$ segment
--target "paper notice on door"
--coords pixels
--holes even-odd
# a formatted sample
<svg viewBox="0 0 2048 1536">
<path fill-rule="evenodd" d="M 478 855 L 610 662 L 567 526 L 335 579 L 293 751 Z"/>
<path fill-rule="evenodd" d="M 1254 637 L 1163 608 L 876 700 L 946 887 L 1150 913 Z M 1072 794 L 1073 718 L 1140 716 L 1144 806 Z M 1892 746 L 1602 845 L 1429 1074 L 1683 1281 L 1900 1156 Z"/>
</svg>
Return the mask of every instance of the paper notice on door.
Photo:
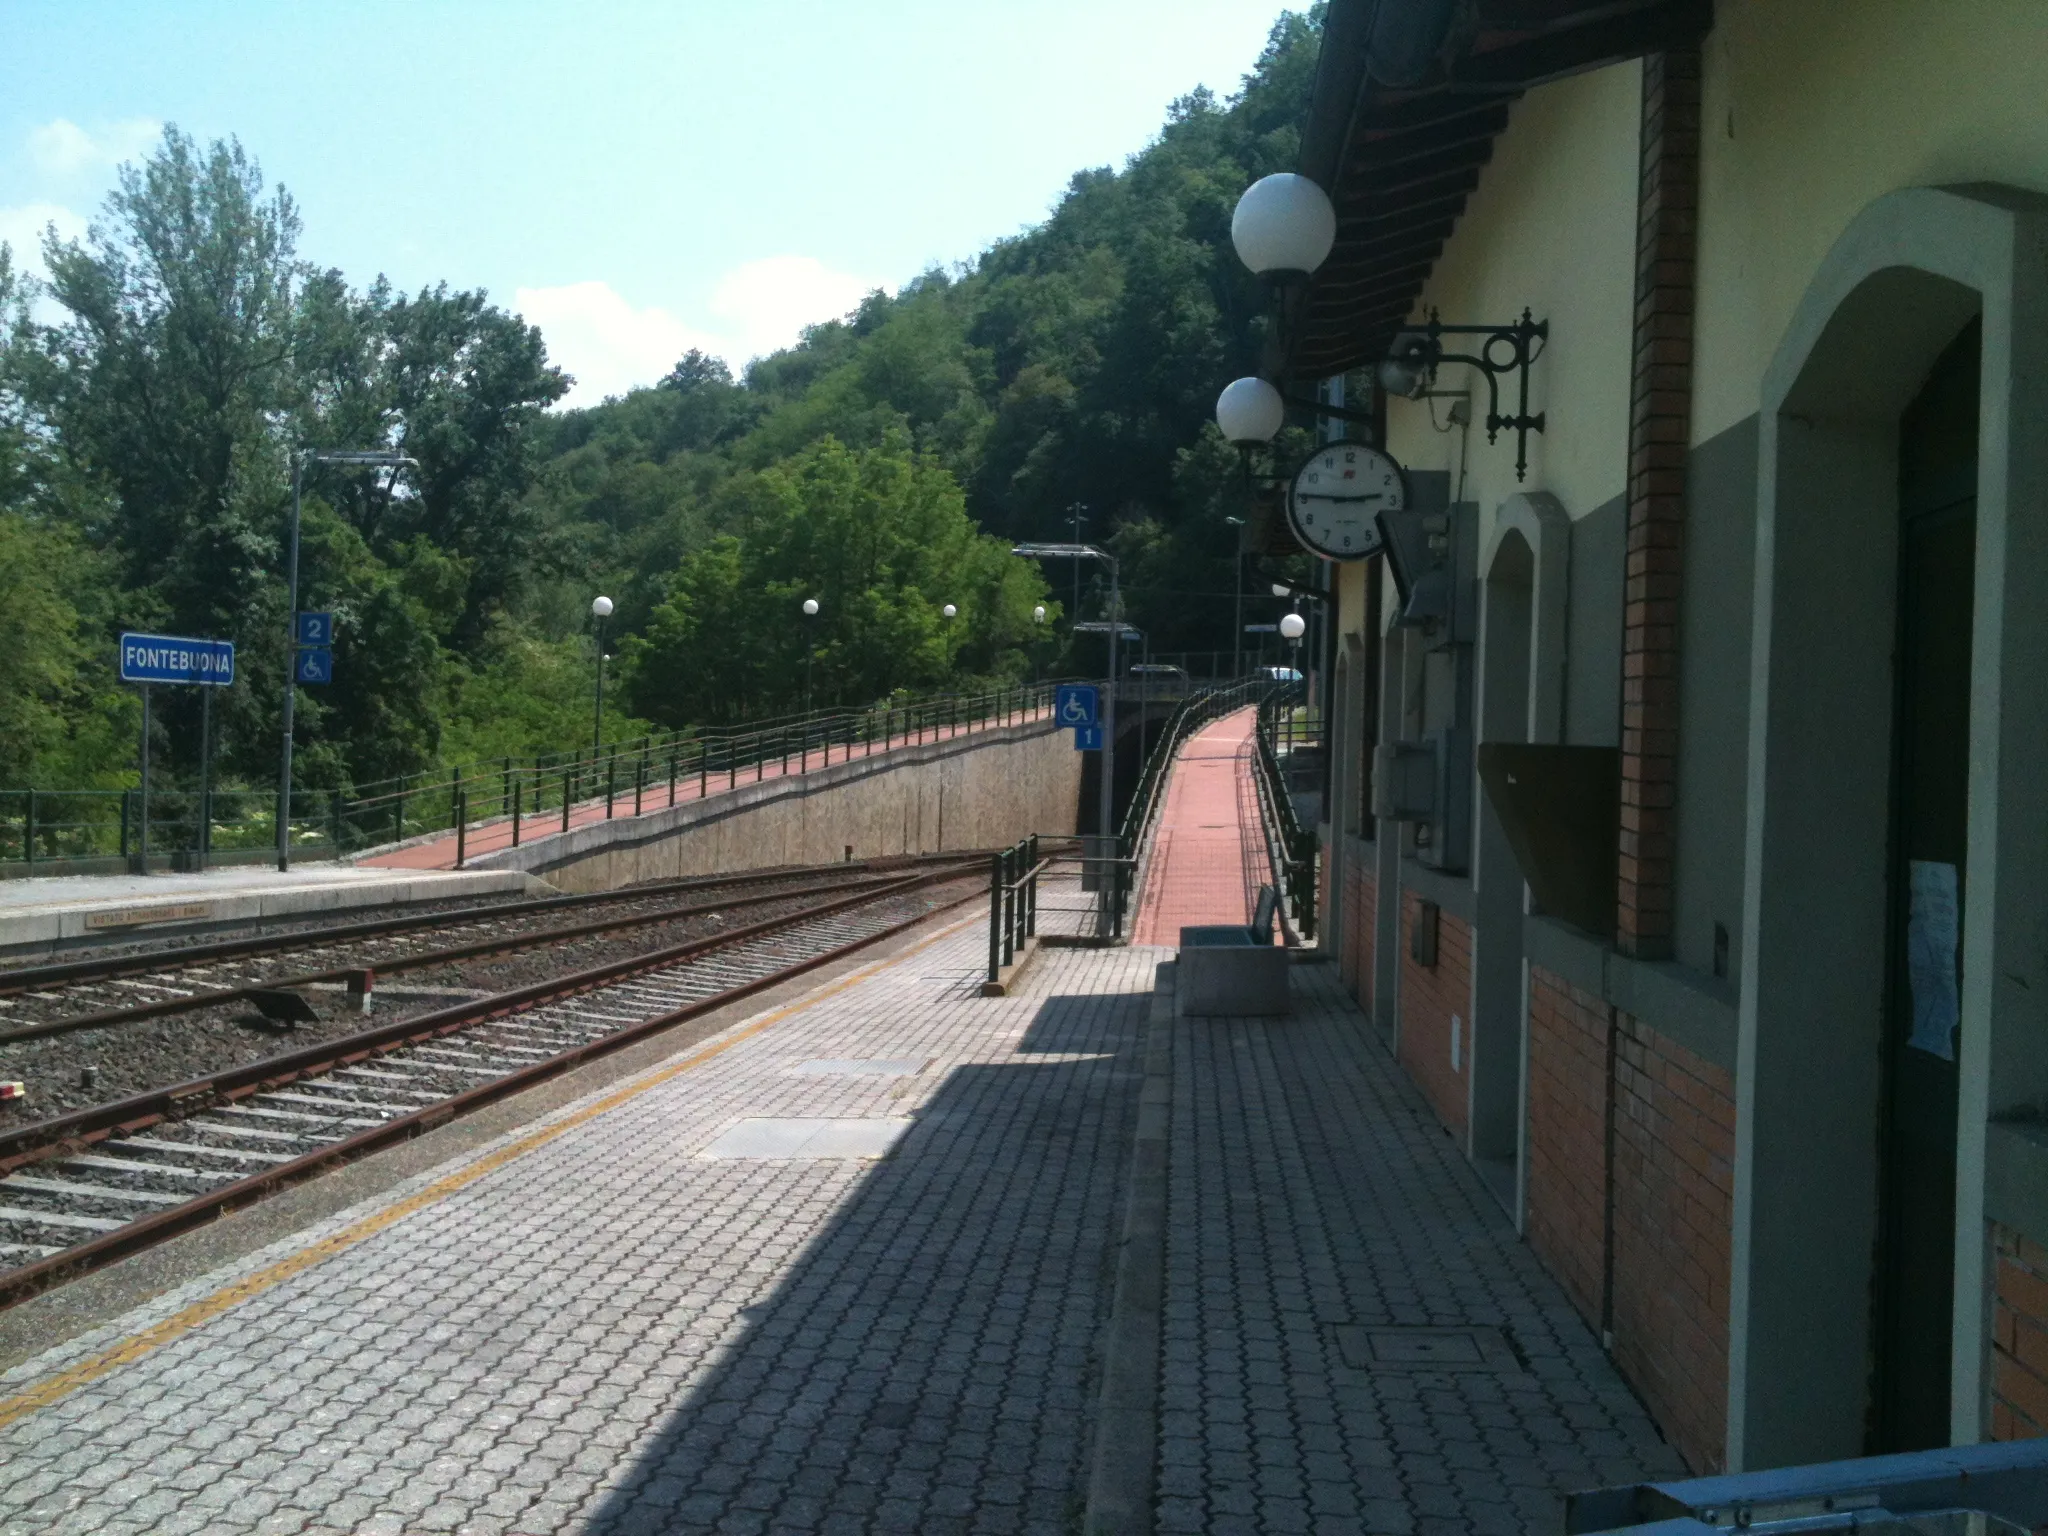
<svg viewBox="0 0 2048 1536">
<path fill-rule="evenodd" d="M 1907 945 L 1913 1016 L 1909 1045 L 1946 1060 L 1954 1060 L 1953 1033 L 1959 1019 L 1959 994 L 1957 964 L 1959 937 L 1958 869 L 1951 863 L 1910 861 L 1910 903 Z"/>
</svg>

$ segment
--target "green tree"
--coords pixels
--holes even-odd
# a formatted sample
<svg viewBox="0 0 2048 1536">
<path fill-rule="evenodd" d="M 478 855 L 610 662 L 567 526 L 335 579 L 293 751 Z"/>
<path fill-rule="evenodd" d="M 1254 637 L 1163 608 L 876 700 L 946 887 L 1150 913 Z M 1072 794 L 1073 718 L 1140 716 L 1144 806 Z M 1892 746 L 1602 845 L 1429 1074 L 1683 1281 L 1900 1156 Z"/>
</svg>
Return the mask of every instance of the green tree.
<svg viewBox="0 0 2048 1536">
<path fill-rule="evenodd" d="M 748 481 L 742 525 L 683 560 L 630 656 L 629 695 L 640 712 L 666 723 L 737 718 L 791 707 L 801 700 L 806 655 L 814 646 L 813 694 L 818 703 L 865 704 L 900 690 L 927 691 L 966 675 L 1014 673 L 1044 586 L 1035 569 L 1011 557 L 1005 544 L 975 530 L 956 480 L 932 455 L 918 452 L 899 430 L 873 448 L 852 448 L 829 436 Z M 800 604 L 815 596 L 822 608 L 816 619 L 805 620 Z"/>
</svg>

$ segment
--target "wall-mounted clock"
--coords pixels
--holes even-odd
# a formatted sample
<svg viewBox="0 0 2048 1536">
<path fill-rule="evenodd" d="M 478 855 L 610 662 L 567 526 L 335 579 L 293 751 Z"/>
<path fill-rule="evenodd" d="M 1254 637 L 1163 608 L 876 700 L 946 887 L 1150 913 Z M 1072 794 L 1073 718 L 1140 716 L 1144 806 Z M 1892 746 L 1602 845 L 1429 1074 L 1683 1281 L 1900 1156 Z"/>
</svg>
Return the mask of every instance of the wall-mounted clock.
<svg viewBox="0 0 2048 1536">
<path fill-rule="evenodd" d="M 1364 444 L 1341 442 L 1329 445 L 1310 457 L 1296 474 L 1287 498 L 1288 521 L 1296 538 L 1309 552 L 1337 561 L 1361 560 L 1379 552 L 1382 540 L 1375 518 L 1381 511 L 1398 511 L 1405 507 L 1407 490 L 1401 467 L 1385 452 Z"/>
</svg>

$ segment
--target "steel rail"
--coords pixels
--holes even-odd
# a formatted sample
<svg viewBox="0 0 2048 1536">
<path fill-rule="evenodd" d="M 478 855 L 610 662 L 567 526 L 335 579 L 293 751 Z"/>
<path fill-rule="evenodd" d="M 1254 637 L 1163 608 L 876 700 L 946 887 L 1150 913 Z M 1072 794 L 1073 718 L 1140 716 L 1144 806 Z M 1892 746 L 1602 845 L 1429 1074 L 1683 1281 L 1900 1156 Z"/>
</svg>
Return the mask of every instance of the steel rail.
<svg viewBox="0 0 2048 1536">
<path fill-rule="evenodd" d="M 93 1029 L 113 1027 L 228 1004 L 258 992 L 283 990 L 339 980 L 366 969 L 382 975 L 425 969 L 455 961 L 543 946 L 560 940 L 683 919 L 717 911 L 759 905 L 820 892 L 886 884 L 894 877 L 879 873 L 860 883 L 843 880 L 595 920 L 585 923 L 531 930 L 408 955 L 395 956 L 370 966 L 343 966 L 247 983 L 31 1023 L 0 1032 L 0 1045 Z M 979 858 L 951 860 L 940 868 L 965 867 Z"/>
<path fill-rule="evenodd" d="M 963 854 L 855 861 L 834 865 L 794 866 L 741 874 L 690 877 L 610 891 L 537 898 L 331 925 L 288 933 L 259 935 L 131 955 L 96 957 L 0 970 L 0 997 L 10 997 L 71 981 L 112 979 L 141 974 L 171 974 L 200 963 L 296 948 L 315 948 L 325 943 L 622 901 L 703 888 L 750 885 L 797 878 L 827 870 L 864 870 L 881 874 L 923 863 L 949 862 Z"/>
<path fill-rule="evenodd" d="M 696 955 L 956 877 L 943 869 L 704 940 L 698 940 L 453 1007 L 301 1051 L 83 1111 L 0 1137 L 0 1174 L 77 1152 L 118 1133 L 131 1134 L 195 1112 L 454 1034 L 469 1025 L 522 1012 L 544 1002 L 598 990 L 608 983 L 675 964 Z M 317 1176 L 329 1168 L 403 1142 L 633 1043 L 859 951 L 982 897 L 977 887 L 944 904 L 693 1002 L 651 1016 L 454 1095 L 157 1212 L 12 1271 L 0 1272 L 0 1310 Z M 31 1149 L 21 1143 L 37 1130 L 52 1136 Z"/>
</svg>

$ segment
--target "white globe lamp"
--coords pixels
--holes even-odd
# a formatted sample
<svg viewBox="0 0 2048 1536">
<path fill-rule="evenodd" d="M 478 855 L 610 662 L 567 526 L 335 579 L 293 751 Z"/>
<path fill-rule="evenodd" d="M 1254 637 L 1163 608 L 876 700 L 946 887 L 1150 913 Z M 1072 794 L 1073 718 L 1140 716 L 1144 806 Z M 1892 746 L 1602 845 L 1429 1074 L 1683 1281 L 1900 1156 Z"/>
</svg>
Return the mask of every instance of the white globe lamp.
<svg viewBox="0 0 2048 1536">
<path fill-rule="evenodd" d="M 1304 617 L 1297 613 L 1290 613 L 1283 616 L 1279 622 L 1279 633 L 1285 638 L 1291 641 L 1300 639 L 1305 633 L 1307 626 Z"/>
<path fill-rule="evenodd" d="M 1329 198 L 1316 182 L 1294 173 L 1276 173 L 1253 183 L 1240 198 L 1232 219 L 1232 240 L 1239 256 L 1253 273 L 1273 281 L 1297 281 L 1313 273 L 1329 255 L 1336 236 L 1336 216 Z"/>
<path fill-rule="evenodd" d="M 1046 621 L 1047 610 L 1045 606 L 1041 604 L 1033 607 L 1032 616 L 1035 623 L 1042 623 Z"/>
<path fill-rule="evenodd" d="M 820 606 L 816 598 L 806 598 L 802 604 L 802 611 L 806 616 L 815 617 L 820 610 Z"/>
<path fill-rule="evenodd" d="M 1226 386 L 1217 399 L 1215 417 L 1220 430 L 1227 441 L 1240 446 L 1268 443 L 1278 434 L 1284 422 L 1285 406 L 1279 390 L 1267 380 L 1245 376 Z"/>
<path fill-rule="evenodd" d="M 942 609 L 943 616 L 949 620 L 957 616 L 957 606 L 948 602 Z"/>
<path fill-rule="evenodd" d="M 591 605 L 591 612 L 596 619 L 603 619 L 609 617 L 614 611 L 614 602 L 609 597 L 600 595 L 595 598 Z"/>
</svg>

